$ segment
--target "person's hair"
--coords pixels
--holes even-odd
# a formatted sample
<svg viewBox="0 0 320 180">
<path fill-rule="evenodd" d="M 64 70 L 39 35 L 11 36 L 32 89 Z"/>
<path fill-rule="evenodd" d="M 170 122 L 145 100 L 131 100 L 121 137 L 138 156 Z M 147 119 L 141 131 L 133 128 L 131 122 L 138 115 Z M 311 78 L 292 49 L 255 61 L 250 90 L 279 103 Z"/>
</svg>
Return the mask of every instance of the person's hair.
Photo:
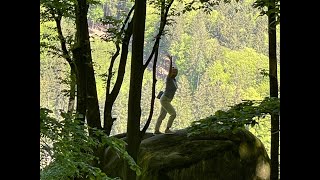
<svg viewBox="0 0 320 180">
<path fill-rule="evenodd" d="M 178 69 L 176 67 L 172 67 L 172 70 L 175 70 L 178 74 Z"/>
</svg>

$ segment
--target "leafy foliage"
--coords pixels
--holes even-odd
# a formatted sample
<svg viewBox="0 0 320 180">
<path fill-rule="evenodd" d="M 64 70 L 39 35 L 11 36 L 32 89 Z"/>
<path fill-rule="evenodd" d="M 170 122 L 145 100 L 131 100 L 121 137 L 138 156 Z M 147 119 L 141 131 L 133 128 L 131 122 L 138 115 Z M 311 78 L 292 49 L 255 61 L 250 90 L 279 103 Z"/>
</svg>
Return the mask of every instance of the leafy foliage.
<svg viewBox="0 0 320 180">
<path fill-rule="evenodd" d="M 239 0 L 198 0 L 200 1 L 193 0 L 193 1 L 185 3 L 185 10 L 184 8 L 183 13 L 190 11 L 192 11 L 202 9 L 207 13 L 211 13 L 212 10 L 214 10 L 214 6 L 217 6 L 224 3 L 231 3 L 232 1 L 239 2 Z"/>
<path fill-rule="evenodd" d="M 174 21 L 173 26 L 166 27 L 166 34 L 161 40 L 158 64 L 158 88 L 161 88 L 162 78 L 166 74 L 167 64 L 161 57 L 164 52 L 169 51 L 174 57 L 174 62 L 179 69 L 179 74 L 177 78 L 179 88 L 172 103 L 178 112 L 172 128 L 181 129 L 190 124 L 192 120 L 204 119 L 218 110 L 226 110 L 232 105 L 238 103 L 243 99 L 263 99 L 269 92 L 268 74 L 266 70 L 268 66 L 268 47 L 267 16 L 258 17 L 260 11 L 251 5 L 257 0 L 232 1 L 226 4 L 221 0 L 219 5 L 211 6 L 212 10 L 207 14 L 200 9 L 196 11 L 187 11 L 179 16 L 171 16 L 170 20 Z M 59 116 L 59 109 L 66 109 L 68 100 L 61 92 L 68 87 L 57 80 L 59 77 L 68 78 L 68 68 L 61 56 L 49 56 L 49 50 L 53 52 L 56 48 L 60 46 L 55 28 L 55 23 L 51 17 L 49 22 L 41 23 L 41 44 L 51 45 L 41 49 L 45 52 L 41 54 L 41 107 L 45 107 L 53 110 L 55 117 Z M 107 42 L 96 38 L 90 38 L 100 106 L 103 112 L 105 96 L 105 82 L 101 75 L 105 73 L 109 66 L 111 56 L 115 50 L 114 41 Z M 130 66 L 130 52 L 123 84 L 112 111 L 116 118 L 111 134 L 117 134 L 126 132 L 127 112 L 127 103 L 129 88 Z M 128 12 L 134 2 L 113 0 L 104 2 L 102 6 L 91 6 L 88 17 L 89 22 L 94 21 L 96 25 L 88 27 L 101 30 L 96 18 L 90 17 L 90 11 L 99 7 L 104 10 L 105 18 L 114 16 L 114 19 L 108 19 L 113 25 L 107 24 L 108 29 L 107 36 L 112 29 L 119 33 L 120 24 L 116 24 L 116 20 L 122 20 L 116 17 L 118 12 L 117 8 L 119 4 L 125 3 L 123 8 Z M 150 54 L 159 19 L 159 13 L 158 6 L 147 6 L 145 55 Z M 151 91 L 151 78 L 146 70 L 144 75 L 145 81 L 143 89 L 141 105 L 142 113 L 142 125 L 147 116 L 150 107 Z M 267 147 L 270 146 L 270 121 L 268 117 L 259 119 L 259 123 L 249 130 L 254 131 Z M 193 2 L 193 0 L 184 1 L 180 0 L 175 2 L 170 12 L 182 12 L 188 2 Z M 72 19 L 62 17 L 62 30 L 73 30 L 75 27 Z M 154 110 L 153 122 L 155 122 L 161 107 L 160 102 L 156 100 Z M 193 7 L 202 7 L 202 3 L 194 0 Z M 151 123 L 148 130 L 153 131 L 154 123 Z M 118 59 L 113 67 L 118 67 Z M 44 2 L 49 2 L 54 0 L 40 0 Z M 41 5 L 41 12 L 46 9 Z M 114 68 L 114 78 L 117 72 Z M 68 0 L 71 4 L 76 1 Z M 73 34 L 67 32 L 63 35 Z M 281 37 L 277 33 L 277 38 Z M 60 49 L 59 54 L 62 54 Z"/>
<path fill-rule="evenodd" d="M 52 160 L 44 167 L 40 167 L 40 176 L 42 180 L 61 179 L 72 179 L 75 177 L 85 177 L 91 179 L 112 179 L 102 172 L 100 168 L 92 165 L 94 160 L 99 160 L 94 154 L 94 148 L 109 146 L 122 158 L 126 160 L 132 169 L 136 171 L 137 175 L 141 174 L 140 168 L 125 150 L 126 143 L 119 139 L 111 137 L 103 136 L 104 132 L 94 129 L 94 132 L 103 139 L 100 141 L 96 138 L 89 136 L 86 130 L 88 127 L 82 124 L 73 117 L 75 116 L 65 113 L 60 113 L 64 120 L 60 121 L 50 116 L 51 110 L 44 108 L 40 108 L 40 162 L 44 155 L 51 156 Z"/>
<path fill-rule="evenodd" d="M 52 20 L 56 18 L 61 18 L 62 16 L 64 17 L 75 18 L 75 2 L 71 0 L 40 0 L 40 20 L 44 21 L 48 21 Z"/>
<path fill-rule="evenodd" d="M 260 16 L 267 15 L 267 16 L 273 13 L 275 14 L 276 20 L 276 25 L 280 24 L 280 0 L 274 0 L 274 4 L 270 2 L 273 2 L 269 0 L 257 0 L 253 3 L 253 7 L 256 8 L 258 8 L 260 11 Z"/>
<path fill-rule="evenodd" d="M 231 107 L 229 110 L 225 111 L 219 110 L 215 112 L 215 114 L 203 119 L 196 121 L 192 122 L 191 126 L 189 127 L 190 135 L 212 132 L 221 132 L 229 130 L 234 130 L 237 128 L 244 128 L 246 124 L 253 126 L 258 124 L 258 119 L 263 118 L 267 115 L 272 114 L 280 114 L 280 99 L 272 97 L 266 97 L 264 100 L 260 101 L 249 100 L 245 100 L 242 102 Z"/>
</svg>

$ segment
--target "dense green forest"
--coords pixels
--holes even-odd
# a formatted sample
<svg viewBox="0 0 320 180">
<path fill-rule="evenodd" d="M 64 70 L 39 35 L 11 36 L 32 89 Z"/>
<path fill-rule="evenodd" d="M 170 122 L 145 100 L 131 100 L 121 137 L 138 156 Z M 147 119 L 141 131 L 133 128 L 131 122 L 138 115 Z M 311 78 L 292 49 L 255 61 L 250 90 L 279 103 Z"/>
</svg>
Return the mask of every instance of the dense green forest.
<svg viewBox="0 0 320 180">
<path fill-rule="evenodd" d="M 269 95 L 269 79 L 267 73 L 269 66 L 268 47 L 268 21 L 267 16 L 260 16 L 260 10 L 253 7 L 254 0 L 242 0 L 238 2 L 222 3 L 216 6 L 212 6 L 210 11 L 204 9 L 182 12 L 186 1 L 174 1 L 171 8 L 171 12 L 165 32 L 160 41 L 156 77 L 157 75 L 156 93 L 163 88 L 169 63 L 163 59 L 167 52 L 173 55 L 173 64 L 180 70 L 177 79 L 179 88 L 172 103 L 178 113 L 173 125 L 173 130 L 181 129 L 190 126 L 192 122 L 208 117 L 219 110 L 227 110 L 232 106 L 246 100 L 262 100 Z M 40 107 L 52 110 L 52 117 L 62 120 L 61 113 L 67 111 L 69 101 L 70 77 L 70 67 L 64 57 L 58 54 L 53 50 L 60 47 L 55 21 L 40 21 L 40 43 L 45 45 L 40 48 Z M 111 57 L 117 50 L 110 31 L 116 29 L 118 24 L 104 24 L 108 20 L 102 17 L 113 17 L 113 22 L 122 22 L 133 5 L 134 1 L 120 0 L 99 0 L 98 3 L 90 5 L 88 13 L 88 19 L 93 66 L 95 74 L 100 113 L 103 117 L 106 94 L 106 80 Z M 112 126 L 111 135 L 127 132 L 128 104 L 130 81 L 131 47 L 129 53 L 122 85 L 112 109 L 112 116 L 117 119 Z M 151 53 L 158 30 L 160 16 L 159 7 L 147 2 L 144 49 L 144 61 L 146 61 Z M 141 130 L 148 119 L 151 104 L 150 100 L 152 95 L 152 69 L 153 61 L 151 61 L 144 73 L 141 98 Z M 270 154 L 270 116 L 259 119 L 259 124 L 248 129 L 261 140 Z M 72 44 L 72 40 L 76 31 L 74 21 L 69 18 L 62 18 L 62 29 L 68 43 Z M 157 116 L 160 110 L 159 100 L 155 99 L 153 116 L 147 132 L 153 132 Z M 280 45 L 280 24 L 276 28 L 277 36 L 278 83 L 280 81 Z M 111 80 L 111 88 L 115 83 L 120 57 L 117 57 L 112 71 L 114 76 Z M 44 158 L 42 167 L 50 160 Z M 40 12 L 45 7 L 40 7 Z"/>
</svg>

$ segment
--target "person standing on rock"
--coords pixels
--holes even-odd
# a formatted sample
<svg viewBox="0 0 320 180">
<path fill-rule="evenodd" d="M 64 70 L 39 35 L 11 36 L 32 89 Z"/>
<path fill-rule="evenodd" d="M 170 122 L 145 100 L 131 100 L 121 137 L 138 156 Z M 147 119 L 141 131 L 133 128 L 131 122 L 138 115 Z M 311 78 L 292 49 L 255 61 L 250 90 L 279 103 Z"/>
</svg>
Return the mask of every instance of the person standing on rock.
<svg viewBox="0 0 320 180">
<path fill-rule="evenodd" d="M 166 84 L 164 92 L 161 96 L 160 99 L 161 109 L 156 123 L 155 128 L 154 134 L 161 134 L 163 133 L 159 131 L 163 119 L 165 118 L 167 113 L 170 115 L 167 124 L 165 131 L 166 134 L 173 134 L 173 131 L 170 130 L 171 127 L 175 118 L 176 118 L 176 113 L 175 109 L 172 105 L 171 102 L 173 99 L 175 94 L 178 87 L 177 84 L 176 79 L 175 79 L 178 73 L 178 69 L 172 66 L 172 56 L 170 55 L 166 55 L 169 59 L 170 63 L 169 70 L 168 74 L 166 78 Z"/>
</svg>

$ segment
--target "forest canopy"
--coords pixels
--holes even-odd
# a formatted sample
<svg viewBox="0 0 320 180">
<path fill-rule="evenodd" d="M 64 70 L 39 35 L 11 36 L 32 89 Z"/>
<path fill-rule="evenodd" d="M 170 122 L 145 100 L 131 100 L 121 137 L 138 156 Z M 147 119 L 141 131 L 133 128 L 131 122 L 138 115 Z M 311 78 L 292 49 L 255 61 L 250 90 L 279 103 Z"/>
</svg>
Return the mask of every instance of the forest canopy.
<svg viewBox="0 0 320 180">
<path fill-rule="evenodd" d="M 227 3 L 210 4 L 211 1 L 192 3 L 186 0 L 179 0 L 172 3 L 168 14 L 167 23 L 160 41 L 158 54 L 155 93 L 163 89 L 169 63 L 164 57 L 168 52 L 174 57 L 174 66 L 179 69 L 179 74 L 176 78 L 179 83 L 179 87 L 172 103 L 176 108 L 177 116 L 172 127 L 176 129 L 182 129 L 190 126 L 201 120 L 206 119 L 218 112 L 227 111 L 233 106 L 244 101 L 261 101 L 268 97 L 270 92 L 268 73 L 269 63 L 268 22 L 267 11 L 258 7 L 260 1 L 250 0 L 232 0 Z M 40 13 L 40 105 L 42 112 L 52 112 L 52 120 L 63 122 L 67 119 L 63 115 L 70 107 L 71 90 L 73 81 L 70 75 L 72 71 L 71 60 L 75 54 L 70 50 L 76 47 L 77 33 L 75 1 L 41 0 Z M 89 5 L 87 19 L 93 70 L 100 115 L 103 119 L 107 89 L 115 88 L 118 80 L 122 49 L 118 52 L 121 56 L 114 56 L 118 49 L 124 42 L 126 34 L 130 27 L 130 22 L 124 23 L 134 4 L 134 1 L 120 0 L 98 0 L 94 1 L 88 1 Z M 129 37 L 128 53 L 121 86 L 112 107 L 112 116 L 115 120 L 110 132 L 110 136 L 127 132 L 128 104 L 130 85 L 132 42 Z M 143 51 L 143 61 L 147 63 L 149 56 L 152 52 L 159 29 L 161 16 L 160 9 L 160 1 L 148 1 L 146 11 Z M 154 61 L 150 61 L 143 74 L 143 79 L 141 91 L 141 130 L 147 122 L 150 111 L 153 81 L 153 65 Z M 260 118 L 258 124 L 248 129 L 261 140 L 270 154 L 270 116 L 266 115 Z M 156 119 L 161 107 L 159 102 L 156 98 L 153 109 L 154 113 L 147 131 L 153 132 Z M 276 28 L 277 66 L 280 66 L 280 24 Z M 139 169 L 127 155 L 128 162 L 138 171 Z M 280 82 L 280 68 L 277 68 L 278 82 Z M 109 88 L 107 84 L 107 78 L 111 76 Z M 62 25 L 59 32 L 58 24 Z M 125 146 L 119 141 L 121 145 L 121 149 Z M 45 119 L 49 119 L 46 113 Z M 104 126 L 103 120 L 100 126 Z M 113 68 L 109 69 L 112 63 Z"/>
</svg>

